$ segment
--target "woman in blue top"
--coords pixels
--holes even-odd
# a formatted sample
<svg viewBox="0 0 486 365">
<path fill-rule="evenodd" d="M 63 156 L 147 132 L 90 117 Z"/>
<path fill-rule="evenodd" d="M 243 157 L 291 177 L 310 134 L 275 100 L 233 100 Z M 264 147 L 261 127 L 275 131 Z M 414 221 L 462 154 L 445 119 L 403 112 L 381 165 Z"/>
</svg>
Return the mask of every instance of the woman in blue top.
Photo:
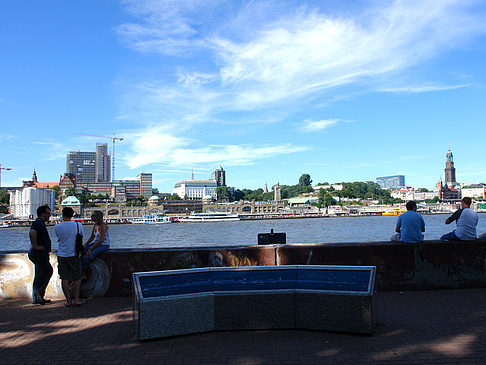
<svg viewBox="0 0 486 365">
<path fill-rule="evenodd" d="M 88 266 L 100 253 L 105 252 L 109 250 L 110 242 L 109 226 L 103 221 L 103 212 L 99 211 L 94 211 L 91 217 L 91 219 L 95 224 L 93 228 L 91 236 L 85 244 L 82 260 L 83 271 L 85 271 Z"/>
</svg>

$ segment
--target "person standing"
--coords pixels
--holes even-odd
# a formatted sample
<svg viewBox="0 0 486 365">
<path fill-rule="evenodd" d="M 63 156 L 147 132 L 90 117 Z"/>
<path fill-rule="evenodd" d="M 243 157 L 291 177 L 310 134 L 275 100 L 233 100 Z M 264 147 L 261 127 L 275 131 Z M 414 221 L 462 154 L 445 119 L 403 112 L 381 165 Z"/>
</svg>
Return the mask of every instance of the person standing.
<svg viewBox="0 0 486 365">
<path fill-rule="evenodd" d="M 49 254 L 51 250 L 51 241 L 47 230 L 46 223 L 50 220 L 51 212 L 49 205 L 44 205 L 37 208 L 37 218 L 33 223 L 30 229 L 29 234 L 31 245 L 28 255 L 30 261 L 34 264 L 35 272 L 33 283 L 33 304 L 42 304 L 50 303 L 51 299 L 45 299 L 44 297 L 47 286 L 53 273 L 53 269 L 49 260 Z"/>
<path fill-rule="evenodd" d="M 80 300 L 80 288 L 82 276 L 82 269 L 80 257 L 76 255 L 76 237 L 78 233 L 83 235 L 83 229 L 82 224 L 72 221 L 74 210 L 68 206 L 62 209 L 62 215 L 63 221 L 55 226 L 55 232 L 59 242 L 58 253 L 58 267 L 59 275 L 62 281 L 62 286 L 63 292 L 66 298 L 65 306 L 69 307 L 83 305 L 85 301 Z M 71 287 L 71 281 L 74 292 L 74 299 L 71 299 L 70 291 Z"/>
<path fill-rule="evenodd" d="M 398 233 L 392 237 L 392 241 L 400 241 L 408 243 L 415 243 L 422 242 L 424 238 L 423 232 L 425 232 L 425 223 L 423 218 L 417 211 L 417 206 L 415 201 L 410 201 L 406 203 L 407 211 L 399 216 L 397 222 L 395 231 Z"/>
<path fill-rule="evenodd" d="M 456 230 L 443 235 L 440 240 L 449 241 L 455 240 L 464 241 L 471 241 L 476 240 L 476 227 L 478 223 L 478 215 L 474 210 L 470 208 L 472 201 L 471 197 L 464 197 L 461 201 L 462 208 L 453 213 L 445 222 L 445 224 L 449 224 L 456 221 Z"/>
<path fill-rule="evenodd" d="M 103 217 L 103 212 L 99 211 L 95 211 L 92 213 L 91 220 L 95 223 L 94 225 L 91 236 L 85 244 L 82 260 L 83 271 L 85 271 L 90 263 L 94 261 L 94 260 L 100 253 L 108 251 L 110 246 L 110 238 L 109 229 L 108 225 L 104 222 Z"/>
</svg>

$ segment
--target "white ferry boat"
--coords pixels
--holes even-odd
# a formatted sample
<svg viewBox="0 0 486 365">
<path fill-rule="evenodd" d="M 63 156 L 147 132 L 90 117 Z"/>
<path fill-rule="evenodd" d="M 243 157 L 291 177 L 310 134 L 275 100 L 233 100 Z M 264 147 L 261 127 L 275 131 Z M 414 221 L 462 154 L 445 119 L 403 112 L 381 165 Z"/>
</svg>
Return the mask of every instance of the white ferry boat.
<svg viewBox="0 0 486 365">
<path fill-rule="evenodd" d="M 0 228 L 6 228 L 10 227 L 9 223 L 5 222 L 1 222 L 3 223 L 0 223 Z"/>
<path fill-rule="evenodd" d="M 219 212 L 210 212 L 206 213 L 194 213 L 186 217 L 179 218 L 179 222 L 212 222 L 233 221 L 239 221 L 240 219 L 238 215 L 229 213 Z"/>
<path fill-rule="evenodd" d="M 144 216 L 137 218 L 133 218 L 130 222 L 134 224 L 158 224 L 171 223 L 171 221 L 169 217 L 162 215 L 144 215 Z"/>
</svg>

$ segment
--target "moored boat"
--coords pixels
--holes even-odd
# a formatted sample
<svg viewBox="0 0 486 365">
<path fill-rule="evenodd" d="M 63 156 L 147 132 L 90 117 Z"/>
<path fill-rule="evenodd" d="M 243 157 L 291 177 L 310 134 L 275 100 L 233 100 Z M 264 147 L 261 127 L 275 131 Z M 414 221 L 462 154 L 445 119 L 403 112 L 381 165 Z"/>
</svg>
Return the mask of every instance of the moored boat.
<svg viewBox="0 0 486 365">
<path fill-rule="evenodd" d="M 171 219 L 168 217 L 164 215 L 144 215 L 144 216 L 137 218 L 133 218 L 133 219 L 129 221 L 134 224 L 158 224 L 171 223 Z"/>
<path fill-rule="evenodd" d="M 221 212 L 210 212 L 206 213 L 194 213 L 186 217 L 179 218 L 178 222 L 218 222 L 235 221 L 239 221 L 240 219 L 238 215 L 229 213 Z"/>
</svg>

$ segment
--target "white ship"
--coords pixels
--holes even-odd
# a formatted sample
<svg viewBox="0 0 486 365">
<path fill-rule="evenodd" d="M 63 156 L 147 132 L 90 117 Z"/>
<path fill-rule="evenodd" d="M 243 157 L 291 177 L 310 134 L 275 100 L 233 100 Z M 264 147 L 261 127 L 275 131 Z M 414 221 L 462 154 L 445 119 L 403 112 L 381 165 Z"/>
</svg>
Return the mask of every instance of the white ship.
<svg viewBox="0 0 486 365">
<path fill-rule="evenodd" d="M 240 219 L 238 215 L 229 213 L 219 212 L 209 212 L 207 213 L 194 213 L 186 217 L 179 218 L 179 222 L 214 222 L 239 221 Z"/>
<path fill-rule="evenodd" d="M 144 215 L 144 216 L 137 218 L 133 218 L 130 222 L 134 224 L 158 224 L 171 223 L 171 221 L 169 217 L 162 215 Z"/>
</svg>

